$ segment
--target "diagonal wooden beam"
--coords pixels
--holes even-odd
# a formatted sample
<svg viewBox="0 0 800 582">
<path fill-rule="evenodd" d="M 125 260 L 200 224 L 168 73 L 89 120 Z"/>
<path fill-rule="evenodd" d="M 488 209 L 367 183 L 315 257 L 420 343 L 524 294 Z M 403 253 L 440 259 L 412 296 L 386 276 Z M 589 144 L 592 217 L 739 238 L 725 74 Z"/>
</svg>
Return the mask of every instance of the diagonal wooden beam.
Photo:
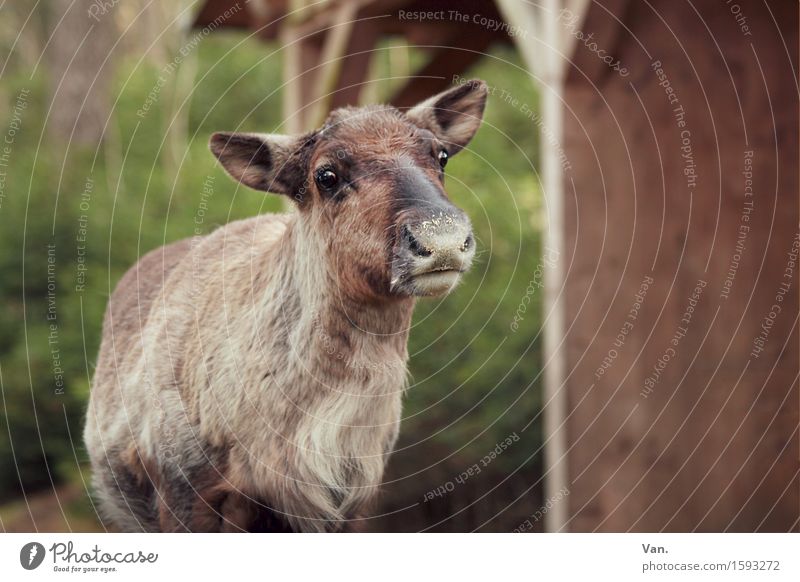
<svg viewBox="0 0 800 582">
<path fill-rule="evenodd" d="M 410 107 L 430 96 L 451 86 L 454 74 L 461 74 L 481 58 L 484 54 L 493 40 L 493 36 L 486 34 L 478 34 L 457 42 L 453 39 L 448 39 L 447 43 L 440 46 L 432 47 L 433 56 L 420 70 L 414 73 L 400 90 L 391 98 L 390 102 L 397 107 Z"/>
</svg>

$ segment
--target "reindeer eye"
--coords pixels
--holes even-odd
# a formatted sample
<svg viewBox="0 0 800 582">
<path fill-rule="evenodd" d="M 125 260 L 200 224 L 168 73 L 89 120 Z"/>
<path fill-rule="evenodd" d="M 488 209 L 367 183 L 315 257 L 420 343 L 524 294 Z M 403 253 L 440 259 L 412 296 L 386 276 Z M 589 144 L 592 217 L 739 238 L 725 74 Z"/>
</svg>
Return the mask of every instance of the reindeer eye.
<svg viewBox="0 0 800 582">
<path fill-rule="evenodd" d="M 438 160 L 441 167 L 444 168 L 447 164 L 448 158 L 449 158 L 448 154 L 446 150 L 441 150 L 438 155 Z"/>
<path fill-rule="evenodd" d="M 317 171 L 315 178 L 318 185 L 325 190 L 329 190 L 336 186 L 338 182 L 338 177 L 335 172 L 328 168 L 324 168 Z"/>
</svg>

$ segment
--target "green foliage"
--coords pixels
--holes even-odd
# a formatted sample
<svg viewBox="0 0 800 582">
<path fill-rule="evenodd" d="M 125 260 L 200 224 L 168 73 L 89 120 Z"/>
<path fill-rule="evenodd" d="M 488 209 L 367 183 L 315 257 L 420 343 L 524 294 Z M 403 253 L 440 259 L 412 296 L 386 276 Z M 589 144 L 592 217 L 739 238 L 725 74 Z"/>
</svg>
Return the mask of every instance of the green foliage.
<svg viewBox="0 0 800 582">
<path fill-rule="evenodd" d="M 167 242 L 209 231 L 232 220 L 281 209 L 280 200 L 236 185 L 222 173 L 207 150 L 207 139 L 213 130 L 281 131 L 280 54 L 269 56 L 273 48 L 235 35 L 216 33 L 203 40 L 192 60 L 167 75 L 150 64 L 125 63 L 119 72 L 112 100 L 115 104 L 104 143 L 97 151 L 49 148 L 44 130 L 46 88 L 41 77 L 11 77 L 0 96 L 12 103 L 20 88 L 30 88 L 32 96 L 13 149 L 0 216 L 0 377 L 3 399 L 0 432 L 0 499 L 16 493 L 20 480 L 28 491 L 75 475 L 75 460 L 84 461 L 81 440 L 84 410 L 97 351 L 105 303 L 118 278 L 144 253 Z M 459 290 L 445 299 L 419 303 L 410 345 L 413 385 L 408 394 L 403 432 L 403 446 L 424 441 L 432 453 L 427 465 L 444 460 L 458 471 L 477 461 L 515 431 L 521 440 L 495 459 L 492 470 L 510 473 L 537 460 L 530 455 L 541 443 L 538 422 L 532 422 L 540 404 L 539 293 L 535 293 L 518 330 L 510 329 L 541 252 L 537 231 L 541 202 L 532 160 L 537 148 L 535 124 L 518 108 L 499 98 L 502 89 L 535 107 L 532 82 L 509 50 L 484 58 L 471 74 L 498 88 L 488 104 L 486 123 L 469 149 L 455 157 L 448 169 L 448 188 L 452 198 L 472 216 L 480 252 L 475 267 Z M 166 79 L 144 116 L 138 114 L 162 76 Z M 198 67 L 187 90 L 183 81 L 187 66 Z M 63 370 L 63 387 L 57 386 L 54 357 Z M 55 268 L 48 271 L 48 244 L 51 250 Z M 55 301 L 55 320 L 48 319 L 48 307 Z"/>
<path fill-rule="evenodd" d="M 62 198 L 58 199 L 59 209 L 56 215 L 56 194 L 60 180 L 65 192 L 75 187 L 71 173 L 61 175 L 56 154 L 40 144 L 41 122 L 46 113 L 36 96 L 44 92 L 40 80 L 14 79 L 7 84 L 12 102 L 23 89 L 29 89 L 31 95 L 21 116 L 21 129 L 14 136 L 8 152 L 9 160 L 0 216 L 0 297 L 0 387 L 2 391 L 2 416 L 0 420 L 0 499 L 16 491 L 21 481 L 29 490 L 47 486 L 61 479 L 63 463 L 74 463 L 73 446 L 79 444 L 82 412 L 86 395 L 86 374 L 78 302 L 61 291 L 70 286 L 69 249 L 74 249 L 74 222 L 71 206 Z M 99 318 L 87 317 L 87 325 L 99 325 Z M 90 349 L 96 349 L 96 343 L 89 341 Z"/>
</svg>

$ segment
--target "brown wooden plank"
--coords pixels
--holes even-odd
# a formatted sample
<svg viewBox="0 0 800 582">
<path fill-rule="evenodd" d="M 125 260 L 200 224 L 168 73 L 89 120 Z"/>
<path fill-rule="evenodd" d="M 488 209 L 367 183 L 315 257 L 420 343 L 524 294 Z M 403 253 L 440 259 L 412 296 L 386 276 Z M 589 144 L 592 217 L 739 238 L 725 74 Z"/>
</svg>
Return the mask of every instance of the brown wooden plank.
<svg viewBox="0 0 800 582">
<path fill-rule="evenodd" d="M 250 28 L 253 23 L 253 17 L 248 4 L 237 4 L 237 0 L 207 0 L 203 4 L 198 13 L 193 25 L 194 28 L 202 28 L 207 26 L 216 21 L 220 23 L 219 27 L 224 28 L 231 28 L 246 29 Z M 224 16 L 227 10 L 229 16 Z"/>
</svg>

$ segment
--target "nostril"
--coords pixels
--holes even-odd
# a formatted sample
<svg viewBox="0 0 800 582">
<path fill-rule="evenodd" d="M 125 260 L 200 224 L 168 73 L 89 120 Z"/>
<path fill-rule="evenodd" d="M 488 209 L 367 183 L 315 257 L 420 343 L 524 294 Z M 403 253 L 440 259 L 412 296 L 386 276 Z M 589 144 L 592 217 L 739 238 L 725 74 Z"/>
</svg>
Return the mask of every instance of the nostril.
<svg viewBox="0 0 800 582">
<path fill-rule="evenodd" d="M 427 249 L 420 245 L 416 238 L 409 232 L 408 236 L 409 248 L 413 254 L 423 257 L 427 257 L 431 255 L 431 251 Z"/>
<path fill-rule="evenodd" d="M 426 257 L 430 256 L 432 252 L 419 243 L 419 242 L 414 236 L 409 228 L 406 226 L 402 229 L 409 249 L 413 254 L 417 256 Z"/>
<path fill-rule="evenodd" d="M 461 247 L 461 252 L 465 252 L 470 249 L 473 243 L 473 237 L 470 233 L 464 242 Z"/>
</svg>

